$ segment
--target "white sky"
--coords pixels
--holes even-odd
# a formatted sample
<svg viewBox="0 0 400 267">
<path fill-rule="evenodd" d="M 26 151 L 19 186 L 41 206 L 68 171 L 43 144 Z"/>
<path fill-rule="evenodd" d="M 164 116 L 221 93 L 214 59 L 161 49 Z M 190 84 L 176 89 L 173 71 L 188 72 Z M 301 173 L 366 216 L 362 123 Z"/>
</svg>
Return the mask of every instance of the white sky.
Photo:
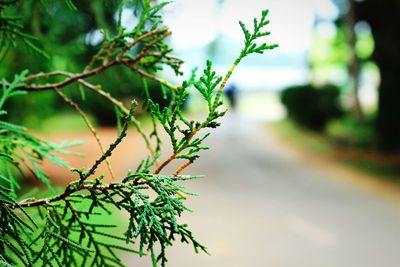
<svg viewBox="0 0 400 267">
<path fill-rule="evenodd" d="M 336 17 L 337 13 L 335 5 L 329 0 L 248 0 L 244 1 L 234 0 L 225 0 L 222 8 L 218 8 L 218 0 L 175 0 L 168 8 L 166 14 L 166 24 L 170 27 L 173 32 L 172 40 L 175 47 L 184 49 L 201 47 L 209 43 L 216 37 L 219 32 L 224 34 L 235 40 L 242 41 L 242 35 L 241 30 L 238 24 L 239 19 L 251 25 L 252 18 L 259 17 L 261 10 L 266 9 L 270 10 L 269 18 L 271 22 L 269 29 L 272 33 L 269 38 L 270 42 L 276 42 L 280 44 L 279 52 L 284 53 L 290 52 L 294 53 L 304 51 L 310 46 L 314 19 L 316 14 L 322 17 L 329 19 Z"/>
<path fill-rule="evenodd" d="M 238 21 L 242 20 L 251 30 L 253 17 L 260 17 L 261 10 L 266 9 L 270 10 L 268 17 L 271 21 L 267 29 L 272 33 L 264 40 L 269 44 L 278 43 L 280 47 L 257 58 L 257 64 L 251 60 L 244 62 L 233 77 L 233 81 L 239 85 L 248 88 L 265 88 L 278 89 L 294 83 L 304 83 L 308 81 L 309 77 L 307 54 L 312 43 L 313 29 L 314 22 L 316 18 L 328 20 L 328 24 L 339 14 L 336 6 L 329 0 L 244 0 L 176 0 L 170 4 L 165 12 L 165 22 L 173 33 L 171 38 L 172 44 L 178 54 L 189 63 L 183 69 L 188 72 L 193 67 L 203 64 L 208 55 L 205 47 L 219 35 L 225 36 L 236 43 L 231 47 L 240 47 L 243 37 Z M 250 72 L 253 78 L 250 85 L 248 77 Z M 221 71 L 225 71 L 226 66 L 219 66 Z M 235 53 L 227 48 L 226 53 Z M 232 55 L 232 60 L 237 55 Z M 259 62 L 264 62 L 261 67 Z"/>
<path fill-rule="evenodd" d="M 174 0 L 165 11 L 165 23 L 173 32 L 171 39 L 175 52 L 187 62 L 183 71 L 188 72 L 195 66 L 201 66 L 209 56 L 205 47 L 219 35 L 224 36 L 237 43 L 223 50 L 232 55 L 232 61 L 236 52 L 231 48 L 240 49 L 243 37 L 238 21 L 242 20 L 251 30 L 253 17 L 260 17 L 261 10 L 266 9 L 270 10 L 268 17 L 271 22 L 267 29 L 272 34 L 263 40 L 270 44 L 278 42 L 279 48 L 269 52 L 262 56 L 246 60 L 236 72 L 232 79 L 236 84 L 245 89 L 268 88 L 276 90 L 292 84 L 308 82 L 310 76 L 307 55 L 312 43 L 313 29 L 314 22 L 316 18 L 327 20 L 327 24 L 331 24 L 332 19 L 336 18 L 338 11 L 335 5 L 329 0 L 211 0 Z M 224 72 L 227 66 L 217 66 L 217 70 Z M 252 79 L 247 79 L 251 73 Z"/>
</svg>

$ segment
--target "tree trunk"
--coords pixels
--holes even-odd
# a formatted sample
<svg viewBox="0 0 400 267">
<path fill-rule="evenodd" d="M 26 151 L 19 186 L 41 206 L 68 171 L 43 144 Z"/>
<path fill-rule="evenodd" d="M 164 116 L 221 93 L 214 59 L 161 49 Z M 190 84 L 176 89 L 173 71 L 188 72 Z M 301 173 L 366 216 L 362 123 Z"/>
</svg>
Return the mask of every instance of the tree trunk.
<svg viewBox="0 0 400 267">
<path fill-rule="evenodd" d="M 380 70 L 381 76 L 381 83 L 379 88 L 378 113 L 376 127 L 376 144 L 382 151 L 400 153 L 400 39 L 399 28 L 395 25 L 400 25 L 400 0 L 387 0 L 383 1 L 375 0 L 367 0 L 362 2 L 358 3 L 357 14 L 358 18 L 365 20 L 370 24 L 375 41 L 375 49 L 373 57 Z"/>
<path fill-rule="evenodd" d="M 356 37 L 355 26 L 356 22 L 355 11 L 355 0 L 348 0 L 349 10 L 346 16 L 346 29 L 347 41 L 350 47 L 350 59 L 348 63 L 349 78 L 349 82 L 353 95 L 354 107 L 353 105 L 354 112 L 358 120 L 364 120 L 364 115 L 360 101 L 359 96 L 359 89 L 360 67 L 360 62 L 356 54 L 355 47 L 356 49 Z"/>
</svg>

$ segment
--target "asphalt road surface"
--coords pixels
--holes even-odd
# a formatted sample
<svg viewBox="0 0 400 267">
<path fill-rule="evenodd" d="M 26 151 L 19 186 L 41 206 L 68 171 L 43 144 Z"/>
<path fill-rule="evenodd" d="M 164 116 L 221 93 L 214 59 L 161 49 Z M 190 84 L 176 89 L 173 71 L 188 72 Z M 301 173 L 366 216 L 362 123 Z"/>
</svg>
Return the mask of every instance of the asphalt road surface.
<svg viewBox="0 0 400 267">
<path fill-rule="evenodd" d="M 257 267 L 400 267 L 400 207 L 399 203 L 346 181 L 346 175 L 319 168 L 314 168 L 312 164 L 305 164 L 302 158 L 275 141 L 262 124 L 239 118 L 231 113 L 224 123 L 207 142 L 212 148 L 188 171 L 192 174 L 205 174 L 207 178 L 189 183 L 188 187 L 200 195 L 187 201 L 194 212 L 185 215 L 182 220 L 189 223 L 193 231 L 208 247 L 212 255 L 195 254 L 189 245 L 178 245 L 169 249 L 169 267 L 219 267 L 223 266 L 238 267 L 250 266 Z M 151 266 L 148 259 L 138 259 L 133 256 L 127 259 L 129 266 Z"/>
</svg>

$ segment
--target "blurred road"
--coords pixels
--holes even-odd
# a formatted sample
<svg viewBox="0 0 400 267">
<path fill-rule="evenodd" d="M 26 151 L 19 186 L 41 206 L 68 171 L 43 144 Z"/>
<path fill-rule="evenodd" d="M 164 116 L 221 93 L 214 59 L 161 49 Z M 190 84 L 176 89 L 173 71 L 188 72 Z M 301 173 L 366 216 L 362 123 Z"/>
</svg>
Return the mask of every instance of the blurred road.
<svg viewBox="0 0 400 267">
<path fill-rule="evenodd" d="M 400 206 L 396 201 L 390 200 L 346 181 L 343 173 L 339 180 L 335 173 L 308 165 L 295 153 L 282 146 L 268 131 L 262 124 L 239 118 L 231 113 L 223 124 L 207 142 L 211 147 L 189 172 L 204 174 L 208 177 L 188 184 L 190 190 L 198 192 L 200 196 L 189 200 L 188 204 L 195 212 L 185 215 L 183 220 L 190 224 L 193 231 L 208 247 L 212 255 L 195 255 L 190 246 L 179 245 L 169 249 L 169 267 L 219 267 L 223 266 L 238 267 L 248 266 L 259 267 L 400 267 Z M 150 266 L 148 259 L 137 259 L 133 256 L 128 266 Z"/>
</svg>

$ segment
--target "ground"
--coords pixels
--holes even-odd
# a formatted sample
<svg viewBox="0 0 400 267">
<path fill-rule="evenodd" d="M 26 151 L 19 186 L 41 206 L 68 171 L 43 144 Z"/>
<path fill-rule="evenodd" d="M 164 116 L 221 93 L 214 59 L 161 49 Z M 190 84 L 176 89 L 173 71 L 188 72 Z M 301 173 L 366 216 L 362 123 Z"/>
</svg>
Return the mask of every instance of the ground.
<svg viewBox="0 0 400 267">
<path fill-rule="evenodd" d="M 297 150 L 283 142 L 262 123 L 231 113 L 225 120 L 222 127 L 214 132 L 208 143 L 211 147 L 195 165 L 186 171 L 192 174 L 205 174 L 207 178 L 188 183 L 188 188 L 200 194 L 188 200 L 188 204 L 195 212 L 183 215 L 182 221 L 188 222 L 194 232 L 209 248 L 211 255 L 195 255 L 189 245 L 178 245 L 169 249 L 169 266 L 213 267 L 225 266 L 240 267 L 244 266 L 265 267 L 374 267 L 379 266 L 396 267 L 400 261 L 398 250 L 400 246 L 400 190 L 393 183 L 385 182 L 330 164 L 319 158 Z M 120 176 L 138 160 L 142 148 L 134 134 L 125 141 L 120 151 L 115 154 L 113 161 Z M 129 266 L 150 266 L 149 259 L 138 259 L 135 255 L 124 257 Z M 110 141 L 115 136 L 112 130 L 101 131 L 102 136 Z M 86 152 L 97 150 L 95 143 L 86 145 Z"/>
</svg>

